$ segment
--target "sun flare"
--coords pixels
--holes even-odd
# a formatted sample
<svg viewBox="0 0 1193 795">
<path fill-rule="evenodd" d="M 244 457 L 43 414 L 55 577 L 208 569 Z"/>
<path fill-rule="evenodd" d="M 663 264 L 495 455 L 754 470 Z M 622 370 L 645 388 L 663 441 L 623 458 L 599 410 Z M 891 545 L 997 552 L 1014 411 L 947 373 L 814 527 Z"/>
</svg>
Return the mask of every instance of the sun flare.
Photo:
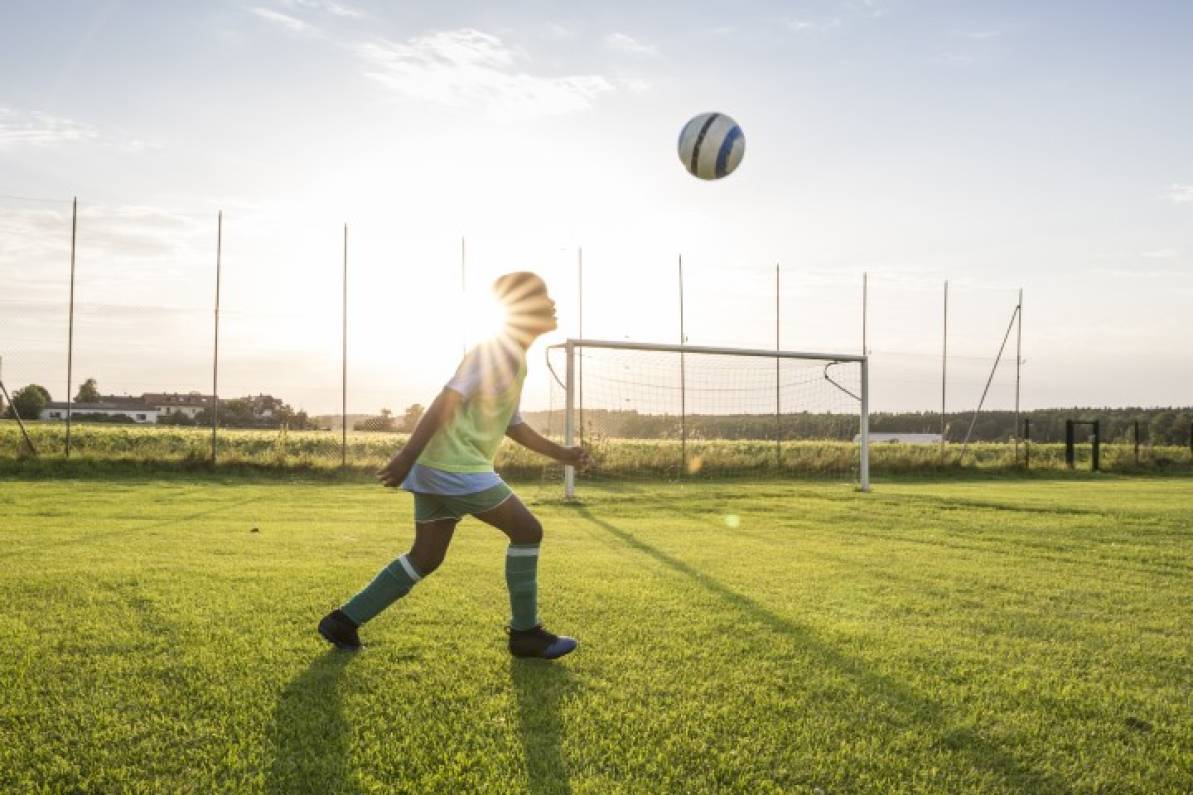
<svg viewBox="0 0 1193 795">
<path fill-rule="evenodd" d="M 466 343 L 470 347 L 496 336 L 506 328 L 509 315 L 507 308 L 488 289 L 481 291 L 469 291 L 464 300 L 464 323 Z"/>
</svg>

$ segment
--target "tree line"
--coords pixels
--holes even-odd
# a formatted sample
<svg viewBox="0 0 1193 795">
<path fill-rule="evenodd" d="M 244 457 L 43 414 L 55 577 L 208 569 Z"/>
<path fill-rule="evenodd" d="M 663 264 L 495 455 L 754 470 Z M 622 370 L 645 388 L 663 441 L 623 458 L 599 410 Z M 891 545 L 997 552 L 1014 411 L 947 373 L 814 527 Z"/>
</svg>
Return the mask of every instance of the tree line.
<svg viewBox="0 0 1193 795">
<path fill-rule="evenodd" d="M 642 414 L 635 411 L 584 410 L 582 417 L 584 434 L 621 438 L 654 439 L 678 438 L 684 427 L 689 438 L 744 439 L 851 439 L 859 432 L 856 415 L 806 412 L 775 414 L 689 415 L 682 419 L 676 414 Z M 1063 442 L 1066 420 L 1099 420 L 1102 442 L 1123 443 L 1133 442 L 1135 422 L 1139 423 L 1142 444 L 1188 446 L 1193 422 L 1193 408 L 1073 408 L 1027 410 L 1019 413 L 1019 436 L 1023 431 L 1023 419 L 1029 419 L 1031 440 L 1041 442 Z M 945 437 L 948 442 L 962 443 L 973 422 L 971 442 L 1010 442 L 1015 436 L 1015 414 L 1008 411 L 984 411 L 975 418 L 972 412 L 945 414 Z M 941 433 L 940 412 L 872 412 L 869 425 L 872 432 Z M 541 432 L 562 433 L 563 412 L 524 412 L 525 419 Z"/>
<path fill-rule="evenodd" d="M 305 411 L 296 411 L 286 403 L 280 401 L 273 408 L 270 416 L 258 415 L 252 398 L 220 400 L 218 422 L 219 427 L 240 428 L 274 428 L 285 427 L 296 430 L 315 429 L 315 425 Z M 31 384 L 12 392 L 12 404 L 4 408 L 0 415 L 7 419 L 15 419 L 18 413 L 23 420 L 36 420 L 52 399 L 50 392 L 40 384 Z M 205 406 L 192 417 L 182 411 L 159 415 L 157 424 L 162 425 L 211 427 L 213 417 L 213 410 Z M 126 412 L 116 411 L 108 413 L 93 412 L 74 414 L 71 421 L 122 424 L 136 424 L 135 419 Z M 74 399 L 74 403 L 96 403 L 102 400 L 96 380 L 89 377 L 80 387 Z"/>
</svg>

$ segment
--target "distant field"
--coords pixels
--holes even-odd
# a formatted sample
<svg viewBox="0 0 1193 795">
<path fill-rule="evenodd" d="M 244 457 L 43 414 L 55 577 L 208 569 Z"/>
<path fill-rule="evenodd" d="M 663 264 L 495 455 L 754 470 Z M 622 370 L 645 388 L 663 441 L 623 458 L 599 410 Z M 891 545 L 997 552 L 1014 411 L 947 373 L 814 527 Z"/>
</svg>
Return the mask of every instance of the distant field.
<svg viewBox="0 0 1193 795">
<path fill-rule="evenodd" d="M 821 478 L 855 478 L 859 450 L 853 443 L 815 440 L 787 441 L 781 445 L 781 472 L 773 441 L 711 440 L 689 439 L 687 476 L 701 477 L 790 475 Z M 210 460 L 211 440 L 210 429 L 76 424 L 72 432 L 73 457 L 85 461 L 110 461 L 201 465 Z M 241 430 L 219 430 L 219 455 L 221 464 L 285 470 L 333 470 L 341 465 L 340 432 Z M 962 462 L 959 445 L 950 445 L 942 466 L 939 447 L 877 443 L 871 447 L 871 466 L 875 475 L 947 473 L 968 470 L 996 472 L 1018 470 L 1013 444 L 973 444 Z M 587 438 L 594 455 L 593 477 L 619 480 L 627 478 L 678 479 L 682 449 L 678 440 Z M 1138 466 L 1131 445 L 1102 445 L 1102 468 L 1114 472 L 1193 472 L 1193 454 L 1181 447 L 1142 448 Z M 369 472 L 384 463 L 405 442 L 404 434 L 350 433 L 348 437 L 348 465 Z M 509 442 L 499 452 L 497 467 L 507 475 L 525 478 L 558 477 L 558 473 L 541 458 Z M 44 459 L 52 462 L 62 457 L 65 429 L 61 423 L 34 423 L 28 427 Z M 0 471 L 14 471 L 21 444 L 16 422 L 0 421 Z M 1037 471 L 1064 470 L 1063 444 L 1035 444 L 1031 446 L 1031 465 Z M 1078 448 L 1078 467 L 1089 469 L 1090 447 L 1084 444 Z"/>
<path fill-rule="evenodd" d="M 370 647 L 357 657 L 329 651 L 312 632 L 318 616 L 354 591 L 407 544 L 412 511 L 408 496 L 362 484 L 177 475 L 168 479 L 0 480 L 0 791 L 63 792 L 1006 793 L 1039 792 L 1193 792 L 1193 527 L 1193 486 L 1180 478 L 887 484 L 864 496 L 845 483 L 587 487 L 582 505 L 564 505 L 542 484 L 519 487 L 548 528 L 541 577 L 544 620 L 581 638 L 579 652 L 557 663 L 512 662 L 502 646 L 506 604 L 500 535 L 472 520 L 462 524 L 445 566 L 363 632 Z"/>
</svg>

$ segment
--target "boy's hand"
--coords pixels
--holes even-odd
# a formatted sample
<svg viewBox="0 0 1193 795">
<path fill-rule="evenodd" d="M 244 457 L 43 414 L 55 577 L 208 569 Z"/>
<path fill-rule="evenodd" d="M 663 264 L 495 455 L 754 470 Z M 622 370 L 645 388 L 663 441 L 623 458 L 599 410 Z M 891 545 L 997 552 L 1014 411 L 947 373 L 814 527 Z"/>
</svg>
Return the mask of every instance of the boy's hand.
<svg viewBox="0 0 1193 795">
<path fill-rule="evenodd" d="M 413 462 L 402 451 L 393 456 L 386 465 L 375 474 L 384 487 L 397 487 L 404 481 L 413 466 Z"/>
<path fill-rule="evenodd" d="M 584 448 L 580 446 L 562 448 L 563 454 L 559 459 L 560 463 L 573 466 L 581 469 L 585 469 L 590 465 L 591 461 L 588 451 Z"/>
</svg>

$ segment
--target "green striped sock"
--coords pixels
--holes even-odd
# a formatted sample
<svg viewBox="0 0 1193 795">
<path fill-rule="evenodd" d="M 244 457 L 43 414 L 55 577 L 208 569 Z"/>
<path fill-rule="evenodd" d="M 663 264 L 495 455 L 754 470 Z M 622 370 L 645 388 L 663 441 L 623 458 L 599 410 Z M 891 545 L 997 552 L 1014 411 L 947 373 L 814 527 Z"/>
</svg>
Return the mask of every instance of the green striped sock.
<svg viewBox="0 0 1193 795">
<path fill-rule="evenodd" d="M 509 592 L 512 616 L 510 626 L 513 630 L 526 630 L 538 625 L 537 606 L 537 569 L 540 547 L 539 542 L 530 544 L 510 544 L 507 550 L 505 569 L 506 579 Z"/>
<path fill-rule="evenodd" d="M 376 616 L 398 599 L 407 594 L 422 577 L 406 555 L 402 555 L 383 568 L 367 586 L 341 607 L 342 612 L 358 625 L 363 624 Z"/>
</svg>

